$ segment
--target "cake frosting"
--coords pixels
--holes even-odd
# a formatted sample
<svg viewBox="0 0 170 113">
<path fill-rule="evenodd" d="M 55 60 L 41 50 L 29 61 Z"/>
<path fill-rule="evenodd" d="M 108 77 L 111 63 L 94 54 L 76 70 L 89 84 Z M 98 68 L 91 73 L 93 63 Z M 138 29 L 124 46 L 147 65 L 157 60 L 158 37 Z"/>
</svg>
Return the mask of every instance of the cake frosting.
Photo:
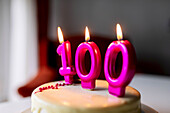
<svg viewBox="0 0 170 113">
<path fill-rule="evenodd" d="M 65 81 L 53 82 L 47 83 L 36 88 L 33 92 L 31 96 L 31 111 L 34 113 L 140 113 L 141 111 L 140 93 L 135 89 L 129 86 L 126 87 L 125 96 L 123 97 L 117 97 L 112 95 L 108 93 L 108 85 L 107 81 L 103 80 L 96 80 L 96 88 L 92 90 L 86 90 L 81 87 L 81 84 L 76 84 L 68 85 L 63 82 Z"/>
</svg>

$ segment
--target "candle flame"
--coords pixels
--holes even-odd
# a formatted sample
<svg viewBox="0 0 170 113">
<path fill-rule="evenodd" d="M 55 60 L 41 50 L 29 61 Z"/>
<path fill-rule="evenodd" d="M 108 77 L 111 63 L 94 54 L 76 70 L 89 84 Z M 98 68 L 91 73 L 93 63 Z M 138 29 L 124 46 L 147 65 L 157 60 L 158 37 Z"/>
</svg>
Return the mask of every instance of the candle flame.
<svg viewBox="0 0 170 113">
<path fill-rule="evenodd" d="M 123 39 L 123 35 L 122 30 L 120 24 L 117 24 L 116 26 L 117 38 L 118 40 L 122 40 Z"/>
<path fill-rule="evenodd" d="M 86 25 L 85 32 L 85 40 L 86 42 L 90 40 L 90 35 L 88 27 Z"/>
<path fill-rule="evenodd" d="M 60 43 L 63 43 L 64 41 L 63 35 L 62 31 L 60 27 L 58 27 L 58 38 Z"/>
</svg>

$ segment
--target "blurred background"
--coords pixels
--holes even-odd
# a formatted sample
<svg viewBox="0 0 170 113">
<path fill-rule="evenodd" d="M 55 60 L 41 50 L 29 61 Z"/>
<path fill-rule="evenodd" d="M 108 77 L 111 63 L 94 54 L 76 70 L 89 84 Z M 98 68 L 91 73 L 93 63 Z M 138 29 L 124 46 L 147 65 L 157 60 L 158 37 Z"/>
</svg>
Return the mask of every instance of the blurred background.
<svg viewBox="0 0 170 113">
<path fill-rule="evenodd" d="M 58 26 L 61 26 L 65 39 L 76 43 L 76 39 L 80 42 L 84 41 L 84 30 L 85 26 L 89 27 L 92 39 L 97 40 L 95 37 L 102 40 L 102 42 L 98 44 L 104 43 L 106 46 L 116 39 L 115 27 L 117 23 L 121 24 L 124 36 L 124 38 L 129 40 L 133 45 L 135 47 L 137 59 L 137 73 L 144 73 L 155 74 L 158 76 L 169 76 L 170 74 L 170 1 L 166 0 L 120 0 L 70 0 L 0 0 L 0 102 L 8 100 L 16 100 L 30 95 L 30 92 L 37 86 L 44 82 L 56 80 L 55 75 L 58 76 L 58 68 L 61 64 L 61 62 L 55 51 L 58 45 L 57 35 L 56 30 Z M 47 81 L 38 79 L 42 77 L 46 78 L 49 72 L 51 75 Z M 72 43 L 74 52 L 77 45 Z M 35 81 L 39 82 L 36 85 Z M 102 47 L 98 46 L 101 50 Z M 103 57 L 105 52 L 103 51 Z M 34 84 L 31 87 L 30 84 Z"/>
</svg>

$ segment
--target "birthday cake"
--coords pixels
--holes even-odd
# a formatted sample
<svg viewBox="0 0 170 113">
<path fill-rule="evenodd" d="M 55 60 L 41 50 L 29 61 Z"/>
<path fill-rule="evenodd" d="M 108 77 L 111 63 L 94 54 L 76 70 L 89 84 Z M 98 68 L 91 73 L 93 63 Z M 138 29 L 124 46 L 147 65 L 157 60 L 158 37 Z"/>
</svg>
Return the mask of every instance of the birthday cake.
<svg viewBox="0 0 170 113">
<path fill-rule="evenodd" d="M 95 80 L 99 77 L 101 69 L 101 56 L 100 51 L 97 45 L 93 42 L 89 41 L 90 37 L 89 32 L 87 26 L 85 30 L 86 32 L 85 38 L 86 42 L 81 43 L 78 47 L 76 51 L 75 58 L 75 68 L 71 65 L 72 60 L 71 55 L 71 45 L 69 41 L 64 41 L 62 33 L 60 27 L 58 27 L 58 36 L 61 44 L 58 46 L 57 51 L 58 54 L 61 55 L 62 61 L 62 66 L 59 70 L 60 75 L 64 76 L 65 81 L 53 82 L 44 84 L 40 86 L 34 90 L 31 96 L 32 101 L 31 110 L 34 113 L 141 113 L 141 109 L 140 94 L 137 90 L 131 87 L 127 86 L 130 82 L 135 74 L 136 60 L 135 51 L 132 45 L 129 41 L 120 39 L 122 36 L 122 32 L 118 41 L 114 41 L 109 45 L 105 55 L 104 68 L 106 80 Z M 122 63 L 121 72 L 119 73 L 115 71 L 117 56 L 121 51 L 122 55 Z M 85 62 L 85 55 L 88 50 L 91 57 L 91 68 L 89 74 L 86 69 Z M 81 80 L 81 84 L 73 81 L 73 76 L 73 75 L 77 74 Z M 120 25 L 118 26 L 118 27 L 121 32 Z M 88 90 L 92 88 L 94 90 Z"/>
<path fill-rule="evenodd" d="M 121 97 L 117 97 L 109 94 L 108 89 L 108 82 L 104 80 L 96 80 L 96 85 L 95 89 L 91 90 L 87 90 L 82 88 L 80 83 L 74 83 L 70 85 L 65 83 L 64 81 L 46 83 L 46 84 L 40 86 L 34 90 L 31 96 L 31 111 L 34 113 L 140 113 L 141 111 L 140 93 L 135 89 L 129 86 L 127 86 L 125 92 L 125 96 Z"/>
</svg>

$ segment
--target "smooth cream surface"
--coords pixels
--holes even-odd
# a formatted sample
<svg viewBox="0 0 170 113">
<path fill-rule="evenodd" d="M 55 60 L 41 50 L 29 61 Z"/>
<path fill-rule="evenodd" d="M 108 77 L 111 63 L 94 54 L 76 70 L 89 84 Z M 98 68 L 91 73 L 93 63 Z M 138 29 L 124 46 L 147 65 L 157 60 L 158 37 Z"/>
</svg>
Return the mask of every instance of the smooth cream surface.
<svg viewBox="0 0 170 113">
<path fill-rule="evenodd" d="M 131 87 L 126 87 L 126 95 L 123 97 L 116 97 L 108 93 L 108 85 L 107 81 L 101 80 L 97 80 L 96 83 L 96 88 L 93 90 L 86 90 L 81 88 L 81 84 L 75 84 L 68 86 L 61 86 L 60 85 L 58 89 L 51 89 L 45 90 L 41 92 L 36 93 L 34 92 L 38 91 L 39 87 L 34 90 L 31 97 L 32 101 L 32 103 L 31 108 L 32 112 L 41 113 L 41 112 L 52 113 L 114 113 L 139 113 L 141 112 L 140 103 L 140 94 L 138 91 Z M 41 86 L 40 87 L 42 87 L 50 85 L 54 85 L 58 82 L 51 82 L 53 83 L 48 83 Z"/>
</svg>

